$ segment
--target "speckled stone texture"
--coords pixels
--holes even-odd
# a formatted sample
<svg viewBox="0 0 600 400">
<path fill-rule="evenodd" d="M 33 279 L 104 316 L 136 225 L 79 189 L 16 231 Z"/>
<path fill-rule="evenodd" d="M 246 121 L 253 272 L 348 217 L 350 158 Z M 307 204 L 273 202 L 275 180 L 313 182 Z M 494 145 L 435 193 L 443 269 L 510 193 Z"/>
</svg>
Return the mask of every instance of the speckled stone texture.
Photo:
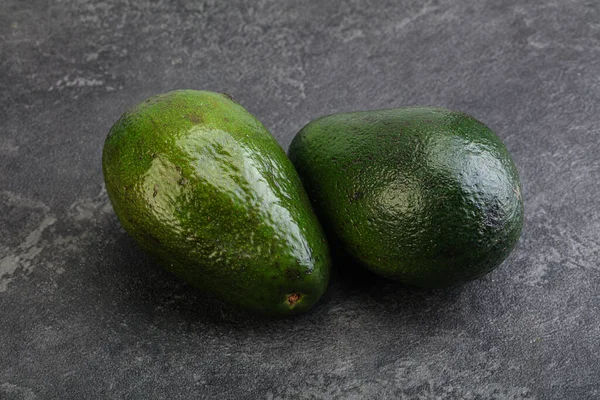
<svg viewBox="0 0 600 400">
<path fill-rule="evenodd" d="M 600 3 L 593 1 L 542 0 L 392 1 L 360 0 L 341 1 L 51 0 L 0 0 L 0 399 L 9 399 L 455 399 L 600 399 L 600 38 Z M 328 294 L 313 312 L 297 318 L 276 320 L 253 317 L 196 292 L 153 264 L 122 230 L 108 202 L 101 173 L 101 151 L 106 132 L 126 108 L 153 94 L 180 87 L 229 92 L 266 124 L 285 148 L 302 125 L 316 117 L 333 112 L 415 105 L 432 105 L 460 109 L 487 123 L 506 143 L 521 173 L 526 211 L 525 228 L 519 245 L 503 266 L 482 280 L 447 290 L 408 289 L 364 273 L 341 259 Z"/>
</svg>

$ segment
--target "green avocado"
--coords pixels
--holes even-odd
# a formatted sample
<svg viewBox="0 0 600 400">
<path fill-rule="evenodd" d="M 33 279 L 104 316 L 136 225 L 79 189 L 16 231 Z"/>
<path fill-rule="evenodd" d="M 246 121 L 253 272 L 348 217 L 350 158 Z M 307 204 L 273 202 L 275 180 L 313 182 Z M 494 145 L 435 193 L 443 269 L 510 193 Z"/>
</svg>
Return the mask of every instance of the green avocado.
<svg viewBox="0 0 600 400">
<path fill-rule="evenodd" d="M 104 144 L 102 164 L 106 188 L 116 214 L 124 228 L 142 248 L 170 271 L 196 287 L 225 301 L 259 313 L 270 315 L 287 315 L 305 312 L 313 306 L 326 290 L 330 272 L 330 261 L 326 240 L 297 174 L 285 153 L 270 133 L 258 120 L 227 94 L 189 90 L 182 90 L 154 96 L 130 109 L 113 125 Z"/>
<path fill-rule="evenodd" d="M 288 153 L 300 176 L 324 228 L 350 255 L 376 274 L 413 286 L 430 287 L 443 287 L 475 279 L 491 271 L 503 262 L 518 241 L 523 224 L 523 203 L 517 170 L 504 144 L 489 128 L 474 118 L 461 112 L 431 107 L 409 107 L 405 108 L 337 114 L 323 117 L 308 124 L 294 137 Z"/>
</svg>

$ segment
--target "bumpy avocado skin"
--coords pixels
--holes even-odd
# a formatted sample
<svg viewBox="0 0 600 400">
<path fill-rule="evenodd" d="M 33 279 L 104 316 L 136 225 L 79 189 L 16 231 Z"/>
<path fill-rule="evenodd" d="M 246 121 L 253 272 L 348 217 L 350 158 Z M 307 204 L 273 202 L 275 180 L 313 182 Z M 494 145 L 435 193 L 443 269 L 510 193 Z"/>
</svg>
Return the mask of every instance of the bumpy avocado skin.
<svg viewBox="0 0 600 400">
<path fill-rule="evenodd" d="M 155 96 L 127 111 L 110 130 L 103 148 L 103 170 L 107 191 L 115 212 L 124 228 L 146 252 L 153 256 L 169 270 L 193 285 L 226 301 L 263 314 L 280 316 L 305 312 L 315 304 L 325 291 L 328 283 L 330 263 L 326 240 L 297 174 L 285 153 L 273 137 L 261 123 L 228 95 L 204 91 L 181 90 Z"/>
<path fill-rule="evenodd" d="M 324 228 L 348 253 L 373 272 L 409 285 L 425 287 L 444 287 L 478 278 L 500 265 L 518 242 L 523 222 L 523 203 L 517 170 L 505 146 L 497 136 L 481 122 L 461 112 L 431 107 L 409 107 L 394 109 L 336 114 L 320 118 L 306 125 L 292 141 L 288 153 L 300 176 Z"/>
</svg>

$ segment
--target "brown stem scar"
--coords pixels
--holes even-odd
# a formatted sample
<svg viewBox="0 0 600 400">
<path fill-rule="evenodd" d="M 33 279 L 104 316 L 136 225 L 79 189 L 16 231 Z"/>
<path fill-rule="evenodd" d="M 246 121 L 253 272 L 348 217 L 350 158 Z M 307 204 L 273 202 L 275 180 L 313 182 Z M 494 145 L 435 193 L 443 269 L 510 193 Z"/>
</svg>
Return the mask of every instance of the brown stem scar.
<svg viewBox="0 0 600 400">
<path fill-rule="evenodd" d="M 286 301 L 289 305 L 290 308 L 292 308 L 296 305 L 295 304 L 299 302 L 303 296 L 299 293 L 292 293 L 287 296 L 287 300 Z"/>
</svg>

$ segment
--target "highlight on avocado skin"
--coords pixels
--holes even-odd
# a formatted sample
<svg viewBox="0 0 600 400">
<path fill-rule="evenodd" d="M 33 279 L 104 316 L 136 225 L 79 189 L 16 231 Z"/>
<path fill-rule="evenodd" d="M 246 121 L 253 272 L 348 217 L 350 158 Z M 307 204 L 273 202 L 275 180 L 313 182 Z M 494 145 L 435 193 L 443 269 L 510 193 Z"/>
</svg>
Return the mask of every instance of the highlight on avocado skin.
<svg viewBox="0 0 600 400">
<path fill-rule="evenodd" d="M 464 113 L 435 107 L 409 107 L 403 108 L 338 114 L 322 117 L 306 125 L 292 141 L 288 153 L 300 176 L 330 241 L 335 241 L 360 263 L 373 272 L 409 285 L 428 287 L 448 286 L 481 277 L 501 264 L 515 246 L 521 233 L 523 221 L 523 203 L 519 178 L 515 165 L 503 142 L 483 123 Z"/>
<path fill-rule="evenodd" d="M 106 188 L 115 212 L 124 228 L 142 248 L 168 270 L 196 287 L 225 301 L 255 312 L 270 315 L 289 315 L 305 312 L 315 305 L 327 288 L 330 272 L 329 252 L 324 235 L 295 169 L 280 146 L 264 126 L 229 95 L 205 91 L 180 90 L 154 96 L 128 110 L 112 127 L 104 143 L 102 165 Z"/>
</svg>

